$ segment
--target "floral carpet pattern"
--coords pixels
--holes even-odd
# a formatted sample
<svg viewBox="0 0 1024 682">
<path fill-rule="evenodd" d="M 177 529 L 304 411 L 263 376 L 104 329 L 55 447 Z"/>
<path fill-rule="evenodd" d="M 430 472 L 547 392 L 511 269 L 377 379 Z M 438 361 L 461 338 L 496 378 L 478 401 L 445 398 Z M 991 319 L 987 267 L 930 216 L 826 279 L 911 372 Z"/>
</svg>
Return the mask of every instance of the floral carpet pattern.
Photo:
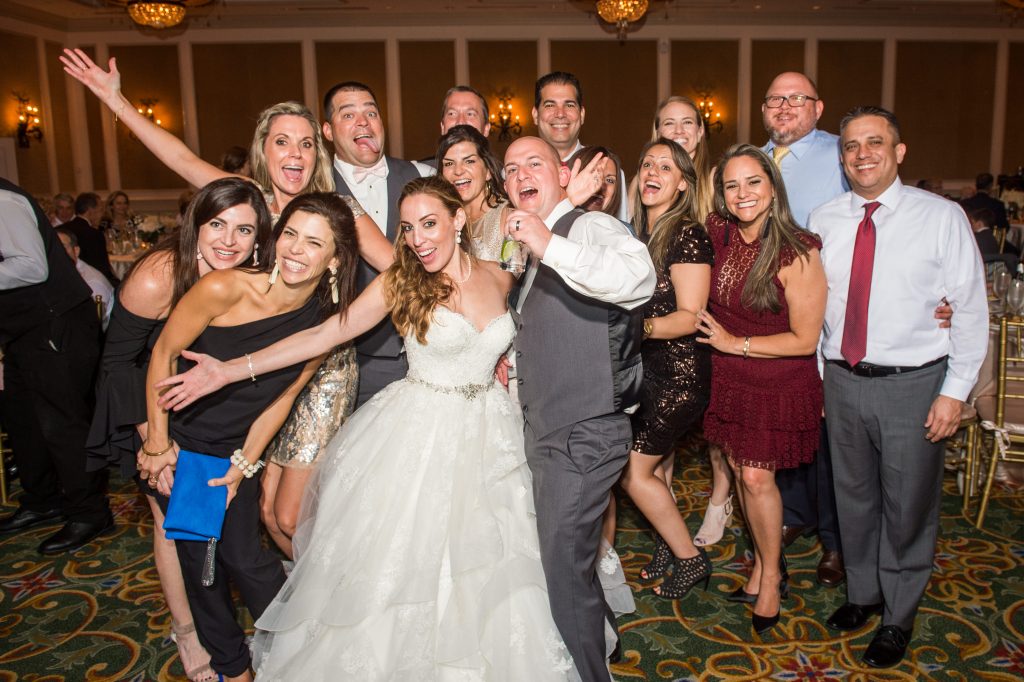
<svg viewBox="0 0 1024 682">
<path fill-rule="evenodd" d="M 752 633 L 749 606 L 725 601 L 724 595 L 739 586 L 751 558 L 739 513 L 722 541 L 708 550 L 716 571 L 706 592 L 697 588 L 680 601 L 661 600 L 638 575 L 650 556 L 653 541 L 649 527 L 628 502 L 621 503 L 617 547 L 636 598 L 637 611 L 618 620 L 623 643 L 623 660 L 612 668 L 616 680 L 786 680 L 953 680 L 1018 681 L 1024 678 L 1024 494 L 1004 488 L 995 491 L 984 531 L 978 531 L 962 514 L 952 475 L 946 481 L 935 570 L 919 613 L 907 657 L 899 667 L 882 671 L 865 667 L 859 660 L 877 625 L 877 618 L 855 633 L 835 633 L 824 627 L 825 618 L 844 601 L 844 588 L 824 589 L 814 579 L 820 549 L 813 538 L 801 538 L 788 549 L 792 588 L 779 625 L 761 638 Z M 111 499 L 117 530 L 70 555 L 49 558 L 35 553 L 35 546 L 59 526 L 40 527 L 0 538 L 0 681 L 21 680 L 35 682 L 126 680 L 136 682 L 186 679 L 170 635 L 170 617 L 163 601 L 151 555 L 151 517 L 132 484 L 113 480 Z M 684 454 L 675 487 L 690 530 L 698 528 L 707 499 L 708 471 L 704 459 Z"/>
</svg>

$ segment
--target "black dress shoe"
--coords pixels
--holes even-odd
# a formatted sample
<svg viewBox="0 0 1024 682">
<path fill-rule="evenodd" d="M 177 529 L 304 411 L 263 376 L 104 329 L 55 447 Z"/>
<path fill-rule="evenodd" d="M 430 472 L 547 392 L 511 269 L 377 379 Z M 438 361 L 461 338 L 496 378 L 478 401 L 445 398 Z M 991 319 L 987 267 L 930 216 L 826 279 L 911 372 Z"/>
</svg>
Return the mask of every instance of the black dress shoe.
<svg viewBox="0 0 1024 682">
<path fill-rule="evenodd" d="M 38 548 L 39 553 L 46 555 L 57 554 L 78 549 L 99 536 L 113 530 L 114 526 L 113 516 L 108 515 L 103 521 L 95 522 L 69 521 L 56 533 L 42 542 Z"/>
<path fill-rule="evenodd" d="M 809 536 L 815 533 L 816 528 L 812 526 L 792 526 L 784 525 L 782 529 L 782 547 L 787 548 L 800 537 L 804 537 Z"/>
<path fill-rule="evenodd" d="M 845 579 L 845 569 L 843 559 L 841 552 L 834 550 L 825 550 L 817 568 L 817 579 L 819 583 L 827 587 L 835 587 L 841 584 Z"/>
<path fill-rule="evenodd" d="M 826 624 L 832 629 L 844 631 L 855 630 L 861 628 L 873 614 L 880 613 L 882 609 L 883 604 L 863 605 L 858 605 L 847 601 L 841 606 L 827 619 Z"/>
<path fill-rule="evenodd" d="M 0 533 L 10 533 L 19 531 L 46 523 L 61 516 L 61 512 L 58 508 L 42 511 L 34 511 L 24 508 L 19 508 L 16 512 L 0 520 Z"/>
<path fill-rule="evenodd" d="M 878 631 L 864 653 L 863 660 L 867 665 L 877 668 L 887 668 L 895 666 L 903 660 L 910 638 L 911 632 L 892 625 L 884 625 Z"/>
</svg>

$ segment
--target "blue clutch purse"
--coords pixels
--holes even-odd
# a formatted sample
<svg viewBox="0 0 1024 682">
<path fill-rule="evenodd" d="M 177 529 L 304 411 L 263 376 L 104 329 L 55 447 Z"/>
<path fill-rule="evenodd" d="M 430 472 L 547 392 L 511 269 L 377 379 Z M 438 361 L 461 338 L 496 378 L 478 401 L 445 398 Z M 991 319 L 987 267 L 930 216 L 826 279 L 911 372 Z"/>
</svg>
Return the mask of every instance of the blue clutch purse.
<svg viewBox="0 0 1024 682">
<path fill-rule="evenodd" d="M 169 539 L 207 542 L 211 539 L 219 540 L 226 512 L 227 490 L 225 486 L 212 487 L 207 484 L 210 479 L 223 477 L 231 466 L 230 459 L 196 453 L 182 449 L 178 456 L 173 486 L 163 527 Z"/>
<path fill-rule="evenodd" d="M 223 477 L 231 466 L 230 459 L 181 450 L 178 455 L 173 488 L 163 526 L 166 535 L 169 539 L 207 542 L 207 549 L 202 576 L 202 584 L 207 587 L 213 586 L 215 578 L 215 559 L 216 545 L 221 536 L 226 510 L 227 490 L 225 486 L 210 487 L 207 483 L 211 479 Z"/>
</svg>

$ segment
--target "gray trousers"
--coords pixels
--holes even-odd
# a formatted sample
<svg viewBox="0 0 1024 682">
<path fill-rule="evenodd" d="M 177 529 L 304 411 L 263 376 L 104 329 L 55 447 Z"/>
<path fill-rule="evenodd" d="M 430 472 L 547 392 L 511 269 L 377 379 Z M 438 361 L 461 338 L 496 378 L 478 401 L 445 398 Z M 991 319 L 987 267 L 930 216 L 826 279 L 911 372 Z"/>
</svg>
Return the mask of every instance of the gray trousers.
<svg viewBox="0 0 1024 682">
<path fill-rule="evenodd" d="M 357 361 L 359 368 L 359 382 L 357 398 L 355 409 L 369 401 L 378 392 L 391 383 L 404 378 L 408 371 L 408 363 L 405 352 L 396 357 L 380 357 L 360 354 L 357 349 Z"/>
<path fill-rule="evenodd" d="M 608 671 L 605 634 L 605 622 L 614 623 L 614 616 L 606 603 L 595 565 L 600 542 L 602 520 L 610 489 L 619 478 L 627 461 L 632 435 L 629 419 L 625 414 L 612 414 L 577 423 L 538 438 L 527 421 L 524 431 L 526 455 L 532 474 L 542 564 L 545 571 L 552 616 L 583 680 L 589 682 L 612 680 Z"/>
<path fill-rule="evenodd" d="M 946 371 L 946 362 L 911 373 L 873 378 L 857 376 L 831 363 L 826 363 L 824 377 L 825 410 L 831 450 L 839 525 L 843 543 L 849 602 L 862 605 L 885 602 L 882 624 L 912 629 L 917 609 L 931 575 L 937 534 L 943 472 L 943 443 L 934 444 L 925 439 L 927 414 L 941 387 Z"/>
</svg>

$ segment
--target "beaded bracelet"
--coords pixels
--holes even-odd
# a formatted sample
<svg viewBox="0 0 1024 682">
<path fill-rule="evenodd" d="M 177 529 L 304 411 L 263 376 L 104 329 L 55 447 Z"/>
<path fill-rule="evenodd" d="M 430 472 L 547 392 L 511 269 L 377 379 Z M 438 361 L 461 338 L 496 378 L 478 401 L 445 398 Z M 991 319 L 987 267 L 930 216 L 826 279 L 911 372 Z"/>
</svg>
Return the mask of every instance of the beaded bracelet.
<svg viewBox="0 0 1024 682">
<path fill-rule="evenodd" d="M 750 346 L 750 342 L 751 336 L 746 336 L 744 341 L 743 352 L 743 356 L 745 360 L 748 356 Z"/>
<path fill-rule="evenodd" d="M 254 368 L 252 360 L 252 357 L 250 353 L 245 353 L 246 358 L 251 381 L 254 383 L 256 382 L 256 376 L 254 372 Z"/>
<path fill-rule="evenodd" d="M 158 457 L 163 455 L 169 451 L 173 448 L 175 444 L 171 438 L 167 447 L 162 450 L 158 452 L 152 452 L 146 449 L 146 444 L 148 440 L 143 442 L 141 449 L 144 455 L 151 457 Z"/>
<path fill-rule="evenodd" d="M 264 462 L 260 460 L 255 463 L 250 463 L 242 454 L 242 449 L 236 449 L 230 459 L 231 463 L 241 471 L 245 478 L 252 478 L 264 466 Z"/>
</svg>

